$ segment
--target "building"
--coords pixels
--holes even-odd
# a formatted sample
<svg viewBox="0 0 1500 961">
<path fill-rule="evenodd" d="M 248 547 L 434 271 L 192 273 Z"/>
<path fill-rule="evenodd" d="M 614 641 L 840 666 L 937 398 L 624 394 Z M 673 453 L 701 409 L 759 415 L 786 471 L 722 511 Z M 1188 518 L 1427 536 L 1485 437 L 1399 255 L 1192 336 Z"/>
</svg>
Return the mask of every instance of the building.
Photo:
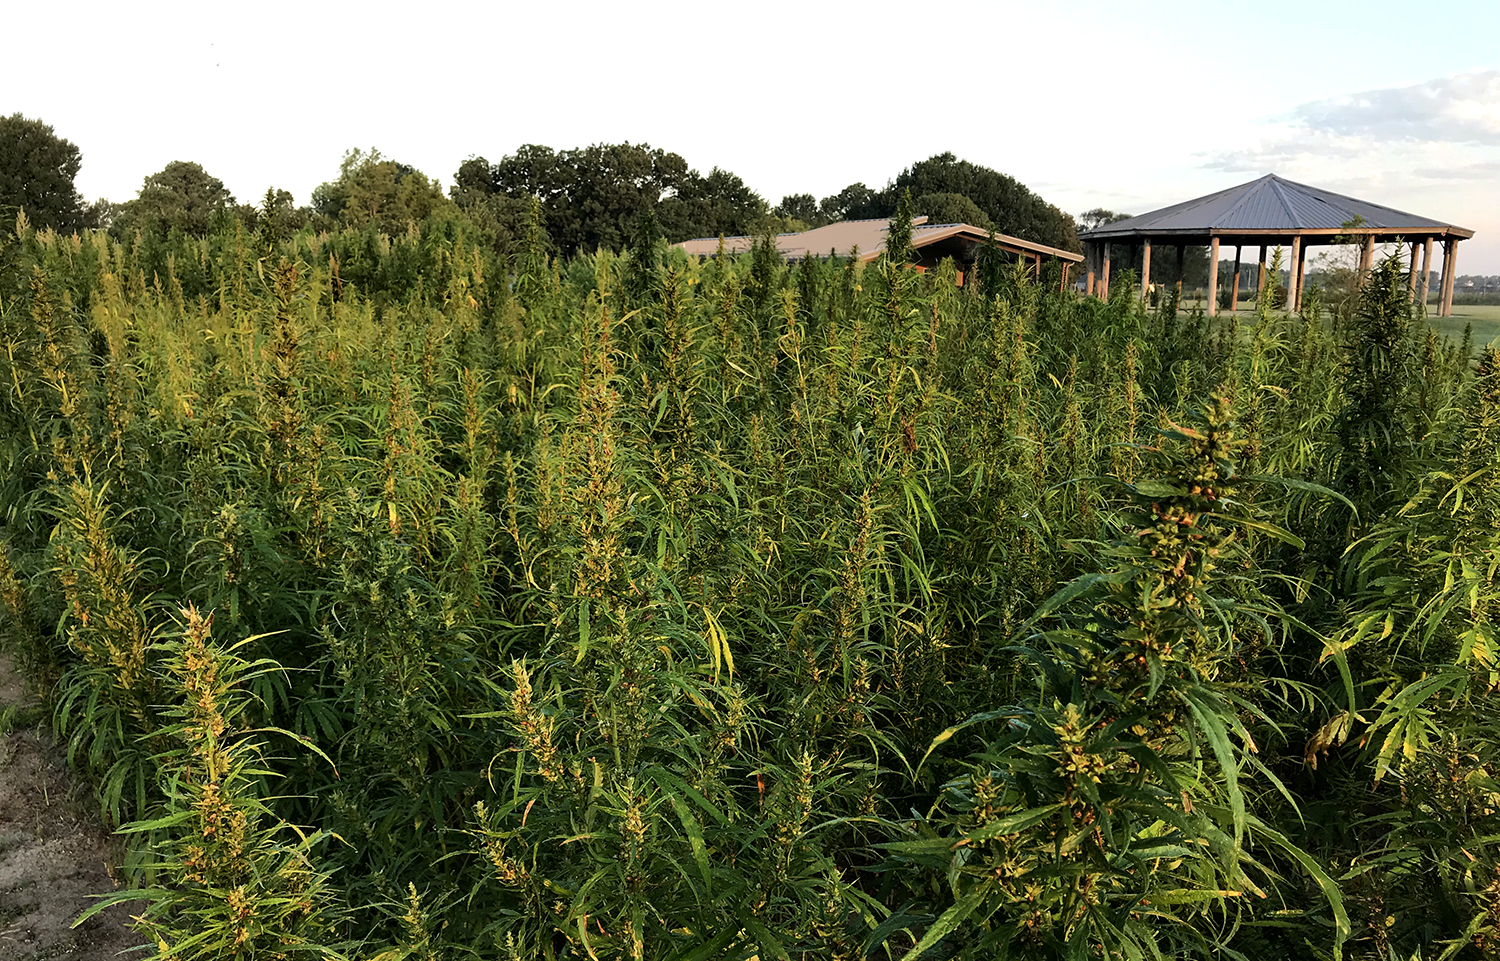
<svg viewBox="0 0 1500 961">
<path fill-rule="evenodd" d="M 1065 288 L 1069 267 L 1084 260 L 1082 255 L 1000 234 L 991 235 L 987 230 L 967 224 L 929 224 L 926 216 L 913 217 L 912 244 L 918 254 L 914 265 L 923 270 L 934 267 L 945 258 L 950 258 L 965 272 L 974 263 L 980 250 L 989 244 L 1019 260 L 1033 262 L 1039 278 L 1043 260 L 1057 260 L 1063 265 L 1063 284 Z M 889 218 L 838 222 L 804 232 L 779 234 L 774 238 L 779 252 L 790 263 L 808 257 L 855 256 L 866 262 L 876 259 L 884 250 L 890 223 Z M 716 255 L 720 237 L 687 240 L 676 245 L 690 255 L 705 257 Z M 724 251 L 733 254 L 749 252 L 758 238 L 749 236 L 723 237 Z"/>
<path fill-rule="evenodd" d="M 1305 279 L 1305 256 L 1310 245 L 1358 243 L 1361 247 L 1360 277 L 1369 272 L 1376 243 L 1409 244 L 1408 287 L 1412 296 L 1426 302 L 1435 241 L 1441 241 L 1443 258 L 1438 315 L 1451 316 L 1458 242 L 1473 237 L 1473 230 L 1286 180 L 1271 173 L 1248 183 L 1080 233 L 1088 259 L 1086 292 L 1108 298 L 1112 248 L 1126 247 L 1141 253 L 1143 292 L 1149 285 L 1153 245 L 1175 248 L 1180 277 L 1184 246 L 1210 246 L 1208 313 L 1216 314 L 1220 244 L 1235 247 L 1233 287 L 1237 300 L 1242 247 L 1259 247 L 1259 287 L 1266 283 L 1267 251 L 1278 246 L 1290 246 L 1288 310 L 1300 310 Z"/>
</svg>

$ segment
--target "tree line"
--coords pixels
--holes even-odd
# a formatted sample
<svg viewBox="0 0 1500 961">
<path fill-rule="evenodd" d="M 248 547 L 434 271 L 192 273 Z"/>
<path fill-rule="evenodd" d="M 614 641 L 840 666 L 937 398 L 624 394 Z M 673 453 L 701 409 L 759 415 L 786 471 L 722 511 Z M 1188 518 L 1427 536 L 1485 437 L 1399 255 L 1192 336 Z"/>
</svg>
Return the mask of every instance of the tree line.
<svg viewBox="0 0 1500 961">
<path fill-rule="evenodd" d="M 194 162 L 179 160 L 146 177 L 136 197 L 122 202 L 86 202 L 73 184 L 81 165 L 81 150 L 46 123 L 17 114 L 0 118 L 0 216 L 8 220 L 22 210 L 32 226 L 65 232 L 102 227 L 118 239 L 142 230 L 202 237 L 234 221 L 281 237 L 307 226 L 321 231 L 370 228 L 393 236 L 434 216 L 467 218 L 500 251 L 514 250 L 523 241 L 533 200 L 540 205 L 544 241 L 563 257 L 601 249 L 622 250 L 645 230 L 671 243 L 698 237 L 733 236 L 800 231 L 841 220 L 892 217 L 902 192 L 910 191 L 917 211 L 936 223 L 962 222 L 1070 251 L 1081 250 L 1074 219 L 1010 176 L 944 153 L 913 164 L 880 190 L 857 182 L 821 200 L 808 193 L 789 195 L 773 206 L 734 173 L 716 167 L 701 174 L 679 154 L 644 144 L 601 144 L 562 150 L 527 143 L 494 163 L 479 155 L 463 161 L 446 192 L 441 181 L 375 149 L 347 151 L 335 178 L 314 189 L 309 203 L 299 207 L 289 191 L 272 187 L 256 202 L 238 201 L 222 181 Z"/>
</svg>

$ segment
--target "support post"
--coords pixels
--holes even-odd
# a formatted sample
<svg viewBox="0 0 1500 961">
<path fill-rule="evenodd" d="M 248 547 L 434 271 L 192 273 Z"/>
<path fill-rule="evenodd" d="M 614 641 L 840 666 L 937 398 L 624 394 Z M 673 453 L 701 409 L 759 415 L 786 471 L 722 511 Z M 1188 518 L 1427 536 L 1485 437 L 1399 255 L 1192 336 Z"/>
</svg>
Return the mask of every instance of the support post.
<svg viewBox="0 0 1500 961">
<path fill-rule="evenodd" d="M 1087 246 L 1085 252 L 1086 290 L 1087 296 L 1095 296 L 1095 265 L 1098 258 L 1098 244 L 1090 242 Z"/>
<path fill-rule="evenodd" d="M 1176 256 L 1177 276 L 1176 289 L 1180 299 L 1183 285 L 1183 275 L 1185 267 L 1185 245 L 1179 244 L 1176 248 Z"/>
<path fill-rule="evenodd" d="M 1456 256 L 1457 238 L 1447 237 L 1444 243 L 1444 274 L 1443 291 L 1439 316 L 1450 317 L 1452 312 L 1454 289 L 1456 278 Z"/>
<path fill-rule="evenodd" d="M 1433 238 L 1429 236 L 1425 241 L 1420 282 L 1420 302 L 1425 311 L 1429 294 L 1432 255 L 1433 251 Z"/>
<path fill-rule="evenodd" d="M 1418 263 L 1418 242 L 1412 242 L 1410 246 L 1410 258 L 1407 281 L 1409 302 L 1414 301 L 1416 289 L 1416 275 Z"/>
<path fill-rule="evenodd" d="M 1231 311 L 1238 311 L 1238 305 L 1240 281 L 1242 246 L 1236 244 L 1236 252 L 1233 273 L 1233 284 L 1231 298 Z"/>
<path fill-rule="evenodd" d="M 1285 308 L 1288 313 L 1295 312 L 1299 307 L 1296 301 L 1296 296 L 1300 289 L 1300 280 L 1298 273 L 1302 250 L 1302 235 L 1295 235 L 1293 239 L 1290 259 L 1288 263 L 1288 281 Z"/>
<path fill-rule="evenodd" d="M 1370 272 L 1372 265 L 1374 245 L 1374 235 L 1367 235 L 1363 243 L 1360 256 L 1358 280 L 1360 286 L 1362 287 Z"/>
<path fill-rule="evenodd" d="M 1208 305 L 1207 312 L 1210 317 L 1217 315 L 1218 307 L 1217 298 L 1218 264 L 1220 245 L 1219 237 L 1212 237 L 1211 243 L 1208 285 Z"/>
<path fill-rule="evenodd" d="M 1102 245 L 1102 265 L 1099 298 L 1108 301 L 1109 293 L 1110 271 L 1111 262 L 1110 257 L 1110 244 L 1106 240 Z"/>
<path fill-rule="evenodd" d="M 1068 286 L 1070 270 L 1072 265 L 1071 262 L 1064 261 L 1062 265 L 1061 276 L 1061 281 L 1059 291 L 1061 293 L 1066 293 Z"/>
<path fill-rule="evenodd" d="M 1298 252 L 1296 266 L 1296 275 L 1297 279 L 1296 290 L 1296 309 L 1299 313 L 1302 309 L 1303 290 L 1305 282 L 1305 262 L 1307 250 L 1307 245 L 1302 243 Z"/>
<path fill-rule="evenodd" d="M 1259 247 L 1259 263 L 1257 281 L 1257 302 L 1263 296 L 1266 282 L 1267 247 L 1264 244 Z"/>
<path fill-rule="evenodd" d="M 1149 238 L 1143 241 L 1142 256 L 1141 295 L 1143 303 L 1149 304 L 1150 275 L 1152 246 Z"/>
</svg>

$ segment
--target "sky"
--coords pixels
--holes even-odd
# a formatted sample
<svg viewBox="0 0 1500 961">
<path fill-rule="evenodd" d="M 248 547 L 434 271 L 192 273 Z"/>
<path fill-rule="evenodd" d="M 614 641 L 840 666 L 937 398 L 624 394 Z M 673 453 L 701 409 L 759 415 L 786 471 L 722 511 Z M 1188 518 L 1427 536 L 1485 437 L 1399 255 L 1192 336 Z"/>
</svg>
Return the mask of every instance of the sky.
<svg viewBox="0 0 1500 961">
<path fill-rule="evenodd" d="M 1099 206 L 1136 214 L 1273 173 L 1477 231 L 1459 250 L 1459 273 L 1500 274 L 1500 1 L 1454 0 L 1431 6 L 1373 0 L 1252 5 L 1205 0 L 970 2 L 945 6 L 890 2 L 624 3 L 327 3 L 77 2 L 64 5 L 0 0 L 8 40 L 0 85 L 0 113 L 40 118 L 82 149 L 78 188 L 86 198 L 131 199 L 145 177 L 177 159 L 198 162 L 246 203 L 274 185 L 307 202 L 314 187 L 335 177 L 345 150 L 372 147 L 447 183 L 466 157 L 499 158 L 530 142 L 559 149 L 625 141 L 676 151 L 698 170 L 730 169 L 773 204 L 788 193 L 828 196 L 855 182 L 881 187 L 908 165 L 942 151 L 1007 173 L 1071 214 Z"/>
</svg>

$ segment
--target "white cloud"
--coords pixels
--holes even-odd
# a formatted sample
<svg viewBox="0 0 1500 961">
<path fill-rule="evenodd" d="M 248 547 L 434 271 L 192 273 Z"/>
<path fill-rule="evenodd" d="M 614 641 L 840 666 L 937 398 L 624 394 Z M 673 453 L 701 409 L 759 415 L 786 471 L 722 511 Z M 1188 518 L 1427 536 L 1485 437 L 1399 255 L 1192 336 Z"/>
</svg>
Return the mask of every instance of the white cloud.
<svg viewBox="0 0 1500 961">
<path fill-rule="evenodd" d="M 1229 172 L 1263 171 L 1293 165 L 1355 162 L 1367 168 L 1399 168 L 1442 179 L 1467 179 L 1492 175 L 1491 164 L 1500 158 L 1500 70 L 1453 75 L 1410 86 L 1380 89 L 1305 103 L 1260 129 L 1254 141 L 1244 146 L 1205 155 L 1204 167 Z M 1412 165 L 1426 160 L 1419 169 Z"/>
<path fill-rule="evenodd" d="M 1378 89 L 1301 104 L 1265 123 L 1243 130 L 1235 145 L 1198 154 L 1200 169 L 1211 175 L 1249 178 L 1271 173 L 1477 230 L 1475 239 L 1465 243 L 1463 261 L 1470 268 L 1493 273 L 1500 260 L 1500 192 L 1493 187 L 1500 179 L 1500 69 L 1446 76 L 1416 85 Z"/>
<path fill-rule="evenodd" d="M 1305 103 L 1255 131 L 1253 138 L 1243 145 L 1201 155 L 1203 168 L 1230 173 L 1261 173 L 1274 171 L 1290 177 L 1336 178 L 1346 182 L 1368 182 L 1404 178 L 1413 183 L 1493 180 L 1500 171 L 1500 70 L 1446 76 L 1417 85 L 1380 89 Z"/>
<path fill-rule="evenodd" d="M 1295 124 L 1280 123 L 1263 128 L 1256 140 L 1242 147 L 1207 154 L 1203 166 L 1209 169 L 1233 173 L 1261 173 L 1283 171 L 1291 166 L 1301 164 L 1311 159 L 1346 162 L 1368 153 L 1369 145 L 1366 138 L 1335 134 L 1311 129 Z"/>
<path fill-rule="evenodd" d="M 1421 179 L 1434 181 L 1448 181 L 1469 180 L 1494 182 L 1500 180 L 1500 159 L 1488 161 L 1468 163 L 1439 167 L 1429 167 L 1416 169 L 1412 172 Z"/>
<path fill-rule="evenodd" d="M 1297 107 L 1293 113 L 1296 122 L 1313 132 L 1366 137 L 1386 141 L 1469 143 L 1500 146 L 1500 69 L 1445 77 L 1412 86 L 1379 89 L 1307 103 Z"/>
</svg>

